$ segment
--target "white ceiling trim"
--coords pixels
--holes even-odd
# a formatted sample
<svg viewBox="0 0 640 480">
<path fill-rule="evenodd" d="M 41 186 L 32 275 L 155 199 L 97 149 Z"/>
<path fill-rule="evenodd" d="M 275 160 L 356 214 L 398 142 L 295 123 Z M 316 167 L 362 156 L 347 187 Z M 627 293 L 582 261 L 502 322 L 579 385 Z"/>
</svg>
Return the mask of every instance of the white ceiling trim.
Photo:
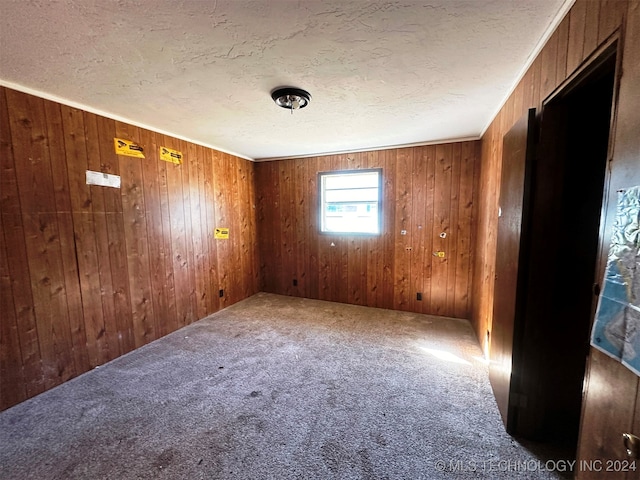
<svg viewBox="0 0 640 480">
<path fill-rule="evenodd" d="M 576 0 L 566 0 L 561 6 L 549 25 L 545 32 L 527 59 L 527 61 L 522 67 L 513 84 L 491 117 L 489 122 L 485 126 L 480 135 L 480 139 L 484 136 L 486 132 L 513 93 L 524 76 L 544 47 L 559 25 L 569 12 Z"/>
<path fill-rule="evenodd" d="M 341 155 L 353 153 L 358 153 L 374 151 L 380 151 L 396 149 L 408 148 L 426 146 L 440 145 L 480 140 L 481 137 L 477 136 L 473 136 L 471 137 L 465 137 L 432 141 L 407 144 L 385 146 L 350 150 L 322 153 L 268 158 L 260 158 L 253 160 L 256 162 L 261 162 L 307 158 L 321 157 L 335 155 Z"/>
</svg>

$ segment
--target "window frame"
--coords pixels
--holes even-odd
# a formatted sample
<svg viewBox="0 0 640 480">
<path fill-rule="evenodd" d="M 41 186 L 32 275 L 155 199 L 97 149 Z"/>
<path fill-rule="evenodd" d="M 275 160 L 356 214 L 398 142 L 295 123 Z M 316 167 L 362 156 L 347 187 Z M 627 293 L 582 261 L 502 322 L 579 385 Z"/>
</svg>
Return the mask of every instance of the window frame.
<svg viewBox="0 0 640 480">
<path fill-rule="evenodd" d="M 318 230 L 321 235 L 358 236 L 364 236 L 371 237 L 383 235 L 383 168 L 368 168 L 366 169 L 333 170 L 329 171 L 318 172 L 317 176 L 318 186 L 318 205 L 319 221 Z M 378 175 L 378 181 L 377 190 L 378 188 L 377 205 L 378 208 L 377 217 L 378 232 L 346 232 L 328 231 L 324 230 L 325 221 L 324 212 L 324 201 L 325 191 L 323 177 L 328 176 L 339 175 L 362 174 L 376 172 Z"/>
</svg>

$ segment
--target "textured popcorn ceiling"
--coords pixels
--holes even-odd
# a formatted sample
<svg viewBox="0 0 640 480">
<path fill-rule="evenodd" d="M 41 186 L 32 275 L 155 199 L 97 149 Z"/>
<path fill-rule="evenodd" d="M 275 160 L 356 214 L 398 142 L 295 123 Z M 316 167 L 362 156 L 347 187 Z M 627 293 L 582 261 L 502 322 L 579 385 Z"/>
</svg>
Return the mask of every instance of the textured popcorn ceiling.
<svg viewBox="0 0 640 480">
<path fill-rule="evenodd" d="M 426 0 L 422 1 L 304 0 L 119 0 L 0 0 L 0 84 L 15 88 L 254 159 L 293 156 L 478 137 L 491 120 L 539 44 L 571 4 L 573 0 Z M 310 106 L 293 114 L 276 106 L 270 98 L 270 91 L 279 86 L 294 86 L 308 90 L 313 96 Z"/>
</svg>

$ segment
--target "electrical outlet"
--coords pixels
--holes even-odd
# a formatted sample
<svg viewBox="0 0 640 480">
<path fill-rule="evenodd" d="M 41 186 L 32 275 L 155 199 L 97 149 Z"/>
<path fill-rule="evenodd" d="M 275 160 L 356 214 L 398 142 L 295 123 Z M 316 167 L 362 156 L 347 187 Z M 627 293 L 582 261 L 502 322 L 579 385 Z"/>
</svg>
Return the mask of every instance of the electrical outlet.
<svg viewBox="0 0 640 480">
<path fill-rule="evenodd" d="M 225 290 L 221 289 L 219 291 L 219 296 L 221 299 L 224 295 L 224 291 Z"/>
<path fill-rule="evenodd" d="M 298 284 L 298 283 L 297 279 L 293 279 L 293 286 L 297 286 Z"/>
<path fill-rule="evenodd" d="M 416 295 L 416 300 L 418 301 L 422 301 L 422 293 L 420 292 L 419 291 Z"/>
</svg>

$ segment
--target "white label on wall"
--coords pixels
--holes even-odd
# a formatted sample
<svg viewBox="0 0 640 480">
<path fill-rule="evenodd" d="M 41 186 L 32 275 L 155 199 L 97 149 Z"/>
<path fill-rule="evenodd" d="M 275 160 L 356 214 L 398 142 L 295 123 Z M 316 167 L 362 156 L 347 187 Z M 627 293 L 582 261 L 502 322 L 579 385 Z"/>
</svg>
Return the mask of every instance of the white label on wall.
<svg viewBox="0 0 640 480">
<path fill-rule="evenodd" d="M 121 188 L 121 176 L 115 175 L 99 172 L 87 170 L 86 173 L 86 183 L 89 185 L 95 185 L 116 188 Z"/>
</svg>

